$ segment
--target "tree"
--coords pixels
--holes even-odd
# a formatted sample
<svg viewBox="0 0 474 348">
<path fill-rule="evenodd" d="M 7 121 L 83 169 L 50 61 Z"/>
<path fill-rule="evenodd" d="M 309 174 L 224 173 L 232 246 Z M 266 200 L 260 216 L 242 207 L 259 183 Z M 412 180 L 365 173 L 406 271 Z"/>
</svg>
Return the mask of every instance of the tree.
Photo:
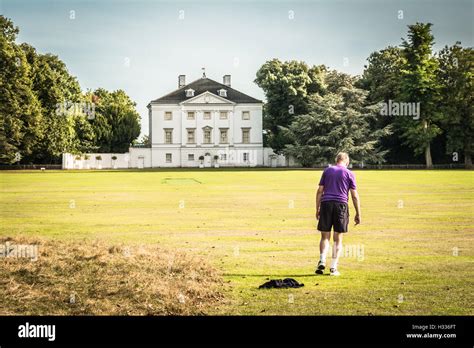
<svg viewBox="0 0 474 348">
<path fill-rule="evenodd" d="M 39 54 L 34 47 L 26 43 L 18 45 L 14 42 L 19 31 L 8 18 L 0 15 L 0 59 L 2 66 L 0 73 L 0 163 L 28 162 L 35 163 L 58 162 L 63 152 L 80 153 L 99 150 L 103 152 L 125 152 L 140 133 L 140 118 L 135 109 L 136 104 L 121 90 L 110 92 L 99 88 L 96 93 L 89 92 L 82 94 L 80 86 L 76 78 L 69 73 L 65 64 L 57 56 L 50 54 Z"/>
<path fill-rule="evenodd" d="M 377 52 L 372 53 L 367 60 L 369 64 L 364 66 L 365 69 L 361 78 L 357 83 L 357 87 L 362 88 L 368 91 L 367 103 L 377 103 L 382 101 L 386 102 L 389 100 L 396 100 L 399 96 L 401 92 L 401 70 L 405 62 L 403 51 L 400 47 L 389 46 Z"/>
<path fill-rule="evenodd" d="M 283 132 L 292 142 L 285 147 L 283 153 L 288 156 L 292 156 L 304 166 L 308 167 L 318 164 L 326 164 L 332 162 L 336 153 L 342 150 L 350 153 L 353 162 L 378 163 L 383 162 L 386 151 L 381 151 L 378 147 L 379 139 L 390 132 L 389 127 L 372 131 L 369 126 L 370 122 L 376 117 L 379 109 L 379 105 L 366 106 L 366 99 L 368 92 L 353 86 L 354 78 L 348 75 L 332 71 L 327 74 L 325 79 L 327 86 L 326 92 L 322 95 L 314 94 L 311 99 L 308 107 L 309 113 L 296 116 L 293 122 L 287 127 L 282 127 Z"/>
<path fill-rule="evenodd" d="M 59 161 L 63 152 L 74 152 L 77 145 L 77 141 L 75 132 L 76 128 L 75 121 L 82 122 L 80 119 L 82 103 L 82 96 L 80 86 L 76 78 L 69 74 L 65 64 L 56 55 L 46 54 L 38 54 L 33 47 L 25 43 L 19 45 L 25 53 L 29 64 L 31 68 L 30 73 L 33 84 L 33 90 L 41 105 L 41 109 L 43 117 L 42 128 L 43 126 L 43 136 L 35 149 L 34 153 L 29 158 L 31 162 L 42 163 Z"/>
<path fill-rule="evenodd" d="M 82 109 L 82 112 L 74 115 L 74 133 L 75 135 L 71 152 L 74 153 L 82 153 L 93 152 L 97 151 L 98 147 L 96 146 L 94 129 L 90 121 L 90 119 L 94 117 L 94 114 L 90 114 L 86 113 Z M 92 103 L 86 95 L 83 99 L 83 104 Z"/>
<path fill-rule="evenodd" d="M 417 23 L 413 25 L 409 25 L 408 40 L 403 39 L 402 45 L 405 62 L 402 67 L 401 100 L 405 102 L 421 103 L 420 118 L 416 120 L 409 117 L 398 117 L 397 120 L 403 130 L 402 136 L 405 140 L 406 144 L 413 148 L 415 154 L 419 154 L 424 153 L 427 168 L 432 168 L 431 145 L 432 140 L 442 132 L 435 122 L 439 120 L 439 113 L 438 108 L 440 88 L 437 77 L 438 61 L 432 54 L 432 47 L 434 43 L 434 39 L 431 33 L 431 24 Z"/>
<path fill-rule="evenodd" d="M 285 127 L 291 123 L 295 115 L 303 114 L 308 111 L 309 94 L 321 92 L 323 88 L 322 81 L 322 74 L 325 70 L 325 66 L 314 66 L 310 68 L 305 62 L 292 61 L 282 62 L 276 58 L 267 62 L 257 71 L 255 83 L 264 90 L 267 101 L 264 107 L 264 128 L 267 132 L 265 140 L 266 145 L 272 147 L 275 152 L 279 153 L 288 141 L 280 131 L 280 126 Z"/>
<path fill-rule="evenodd" d="M 123 90 L 118 90 L 113 92 L 109 92 L 103 89 L 97 89 L 94 93 L 97 98 L 97 103 L 95 109 L 95 117 L 92 123 L 95 133 L 96 145 L 99 149 L 99 152 L 109 152 L 122 153 L 127 152 L 129 147 L 140 134 L 140 117 L 136 110 L 136 104 L 126 94 Z"/>
<path fill-rule="evenodd" d="M 441 125 L 447 137 L 447 147 L 446 149 L 448 153 L 457 152 L 461 149 L 464 154 L 464 161 L 466 168 L 472 168 L 472 139 L 474 131 L 474 114 L 473 110 L 474 106 L 473 100 L 474 92 L 474 52 L 473 48 L 463 48 L 460 42 L 456 42 L 456 44 L 450 47 L 446 46 L 440 51 L 438 56 L 439 64 L 438 78 L 441 89 L 443 117 L 441 121 Z"/>
<path fill-rule="evenodd" d="M 30 75 L 30 68 L 24 52 L 15 44 L 16 37 L 19 31 L 8 18 L 0 15 L 0 60 L 2 67 L 0 71 L 0 162 L 7 164 L 17 162 L 21 159 L 30 155 L 42 136 L 41 124 L 42 120 L 40 105 L 32 89 L 32 81 Z"/>
<path fill-rule="evenodd" d="M 144 134 L 141 139 L 140 142 L 142 144 L 147 147 L 150 147 L 151 146 L 151 142 L 149 136 L 150 135 Z"/>
<path fill-rule="evenodd" d="M 360 80 L 356 83 L 357 87 L 364 89 L 368 91 L 367 104 L 384 103 L 389 103 L 389 101 L 400 101 L 402 85 L 402 77 L 401 70 L 406 63 L 402 48 L 398 47 L 388 46 L 387 48 L 372 53 L 367 60 L 368 64 L 364 66 L 365 69 Z M 392 134 L 383 137 L 380 141 L 381 148 L 387 150 L 386 160 L 391 163 L 412 163 L 420 160 L 419 156 L 414 156 L 412 149 L 401 141 L 404 130 L 399 123 L 392 117 L 379 115 L 372 126 L 375 129 L 381 129 L 389 125 L 391 126 Z"/>
<path fill-rule="evenodd" d="M 93 101 L 94 105 L 95 105 L 94 116 L 90 122 L 93 130 L 94 136 L 94 143 L 95 151 L 102 152 L 108 152 L 107 149 L 110 145 L 109 146 L 112 130 L 107 118 L 104 114 L 103 109 L 104 100 L 108 98 L 109 92 L 102 88 L 99 88 L 94 91 L 88 91 L 86 94 L 87 99 Z"/>
</svg>

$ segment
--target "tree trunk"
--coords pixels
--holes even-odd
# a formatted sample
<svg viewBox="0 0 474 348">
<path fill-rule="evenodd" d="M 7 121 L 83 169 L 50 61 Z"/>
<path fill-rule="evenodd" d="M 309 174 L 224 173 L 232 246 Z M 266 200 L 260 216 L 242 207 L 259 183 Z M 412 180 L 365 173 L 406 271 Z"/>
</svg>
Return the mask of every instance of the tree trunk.
<svg viewBox="0 0 474 348">
<path fill-rule="evenodd" d="M 425 148 L 425 157 L 426 167 L 427 169 L 431 169 L 433 165 L 432 161 L 430 145 L 430 142 L 428 142 Z M 423 125 L 425 133 L 426 132 L 428 128 L 428 124 L 427 120 L 423 120 Z"/>
<path fill-rule="evenodd" d="M 464 150 L 464 160 L 465 168 L 467 169 L 471 169 L 472 167 L 471 147 L 471 140 L 472 139 L 468 138 L 465 143 Z"/>
<path fill-rule="evenodd" d="M 431 169 L 433 166 L 431 154 L 430 145 L 429 143 L 425 148 L 425 157 L 426 167 L 427 169 Z"/>
</svg>

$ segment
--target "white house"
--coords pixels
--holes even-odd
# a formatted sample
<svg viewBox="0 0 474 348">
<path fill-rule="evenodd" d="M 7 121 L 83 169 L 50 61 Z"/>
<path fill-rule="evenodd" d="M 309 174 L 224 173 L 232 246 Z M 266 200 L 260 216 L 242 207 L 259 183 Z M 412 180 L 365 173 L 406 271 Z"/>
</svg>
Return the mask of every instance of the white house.
<svg viewBox="0 0 474 348">
<path fill-rule="evenodd" d="M 103 168 L 141 168 L 164 167 L 209 167 L 213 166 L 246 167 L 264 166 L 275 167 L 294 165 L 293 161 L 288 162 L 283 155 L 278 156 L 273 153 L 272 148 L 263 148 L 262 117 L 263 102 L 232 88 L 230 75 L 224 75 L 222 83 L 209 79 L 203 73 L 203 77 L 186 85 L 185 75 L 178 75 L 178 88 L 172 92 L 148 103 L 149 119 L 149 137 L 151 146 L 147 148 L 130 148 L 127 154 L 90 154 L 85 157 L 63 154 L 63 168 L 70 169 Z"/>
<path fill-rule="evenodd" d="M 208 78 L 203 74 L 202 78 L 186 84 L 184 75 L 178 76 L 178 89 L 149 103 L 149 138 L 151 142 L 151 167 L 197 167 L 201 164 L 207 167 L 217 164 L 221 166 L 263 166 L 262 101 L 254 98 L 236 90 L 231 87 L 231 75 L 224 75 L 222 84 Z"/>
</svg>

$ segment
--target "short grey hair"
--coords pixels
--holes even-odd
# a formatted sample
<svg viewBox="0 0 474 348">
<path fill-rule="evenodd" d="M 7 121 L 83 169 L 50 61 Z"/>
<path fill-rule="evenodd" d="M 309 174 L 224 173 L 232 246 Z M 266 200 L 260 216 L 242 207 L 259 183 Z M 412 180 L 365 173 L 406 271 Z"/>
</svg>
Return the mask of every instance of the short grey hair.
<svg viewBox="0 0 474 348">
<path fill-rule="evenodd" d="M 349 155 L 345 152 L 339 152 L 336 157 L 335 159 L 336 163 L 343 161 L 345 161 L 349 160 Z"/>
</svg>

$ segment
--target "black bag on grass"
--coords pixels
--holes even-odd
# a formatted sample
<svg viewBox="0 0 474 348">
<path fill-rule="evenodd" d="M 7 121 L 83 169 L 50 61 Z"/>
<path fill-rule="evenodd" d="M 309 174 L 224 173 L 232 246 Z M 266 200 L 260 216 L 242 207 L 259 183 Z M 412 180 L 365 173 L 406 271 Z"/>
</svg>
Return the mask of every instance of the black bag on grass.
<svg viewBox="0 0 474 348">
<path fill-rule="evenodd" d="M 272 288 L 297 288 L 302 287 L 305 285 L 301 283 L 299 283 L 295 280 L 291 278 L 284 278 L 286 279 L 281 279 L 271 280 L 259 286 L 260 289 L 265 288 L 267 289 Z"/>
</svg>

